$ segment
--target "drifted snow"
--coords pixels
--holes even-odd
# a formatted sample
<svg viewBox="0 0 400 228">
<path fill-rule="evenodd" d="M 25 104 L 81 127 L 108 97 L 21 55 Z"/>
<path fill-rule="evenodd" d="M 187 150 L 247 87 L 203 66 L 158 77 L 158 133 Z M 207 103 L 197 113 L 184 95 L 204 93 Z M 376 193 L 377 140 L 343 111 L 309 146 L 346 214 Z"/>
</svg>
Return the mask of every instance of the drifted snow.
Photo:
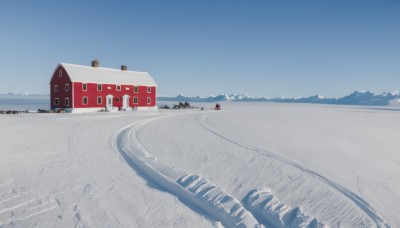
<svg viewBox="0 0 400 228">
<path fill-rule="evenodd" d="M 313 218 L 304 214 L 304 213 L 300 207 L 292 208 L 289 206 L 283 204 L 275 197 L 270 189 L 266 188 L 261 188 L 250 191 L 244 200 L 248 207 L 260 221 L 268 227 L 290 227 L 294 228 L 299 227 L 308 227 L 317 228 L 328 227 Z"/>
<path fill-rule="evenodd" d="M 400 123 L 397 110 L 345 106 L 325 106 L 321 105 L 222 103 L 223 111 L 177 110 L 161 110 L 149 112 L 104 113 L 82 114 L 36 114 L 0 115 L 0 226 L 37 227 L 182 227 L 259 226 L 306 227 L 336 226 L 351 227 L 400 227 L 400 221 L 397 215 L 398 210 L 400 179 L 399 131 Z"/>
</svg>

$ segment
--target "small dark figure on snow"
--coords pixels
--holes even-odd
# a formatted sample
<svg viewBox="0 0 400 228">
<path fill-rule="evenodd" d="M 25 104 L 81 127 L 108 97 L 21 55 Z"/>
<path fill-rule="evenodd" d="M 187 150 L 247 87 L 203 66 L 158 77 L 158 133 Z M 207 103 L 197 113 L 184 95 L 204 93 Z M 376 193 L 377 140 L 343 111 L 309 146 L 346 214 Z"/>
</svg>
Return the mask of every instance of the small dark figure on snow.
<svg viewBox="0 0 400 228">
<path fill-rule="evenodd" d="M 217 103 L 215 107 L 215 110 L 220 110 L 221 108 L 220 104 Z"/>
</svg>

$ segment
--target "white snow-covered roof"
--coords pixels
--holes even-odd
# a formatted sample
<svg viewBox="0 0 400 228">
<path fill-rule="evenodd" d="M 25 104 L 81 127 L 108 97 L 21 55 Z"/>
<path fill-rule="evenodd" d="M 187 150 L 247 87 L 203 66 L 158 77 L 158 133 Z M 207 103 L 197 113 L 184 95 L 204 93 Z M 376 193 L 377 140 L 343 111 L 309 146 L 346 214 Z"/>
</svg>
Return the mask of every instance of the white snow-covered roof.
<svg viewBox="0 0 400 228">
<path fill-rule="evenodd" d="M 151 75 L 146 72 L 125 71 L 118 69 L 105 68 L 101 67 L 96 67 L 86 66 L 64 63 L 59 63 L 65 69 L 69 76 L 72 82 L 82 82 L 106 84 L 119 84 L 136 85 L 157 86 Z"/>
</svg>

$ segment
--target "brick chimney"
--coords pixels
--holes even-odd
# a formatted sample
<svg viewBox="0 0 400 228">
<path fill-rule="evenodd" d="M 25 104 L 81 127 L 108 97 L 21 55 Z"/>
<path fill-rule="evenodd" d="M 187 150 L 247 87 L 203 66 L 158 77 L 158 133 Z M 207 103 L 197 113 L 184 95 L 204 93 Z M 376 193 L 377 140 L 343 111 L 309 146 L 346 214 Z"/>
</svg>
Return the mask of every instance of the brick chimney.
<svg viewBox="0 0 400 228">
<path fill-rule="evenodd" d="M 93 60 L 91 64 L 92 67 L 97 68 L 99 67 L 99 61 L 97 60 Z"/>
<path fill-rule="evenodd" d="M 121 65 L 121 70 L 123 71 L 127 71 L 127 66 L 125 65 Z"/>
</svg>

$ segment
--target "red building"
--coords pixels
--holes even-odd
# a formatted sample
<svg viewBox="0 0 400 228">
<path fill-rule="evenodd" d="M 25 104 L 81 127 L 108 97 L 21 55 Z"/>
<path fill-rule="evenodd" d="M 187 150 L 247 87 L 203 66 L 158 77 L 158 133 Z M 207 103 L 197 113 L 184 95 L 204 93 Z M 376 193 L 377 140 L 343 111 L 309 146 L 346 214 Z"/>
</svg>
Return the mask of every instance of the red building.
<svg viewBox="0 0 400 228">
<path fill-rule="evenodd" d="M 121 69 L 100 68 L 97 60 L 96 60 L 92 62 L 91 67 L 71 64 L 61 63 L 57 66 L 51 78 L 50 85 L 51 109 L 57 110 L 62 109 L 68 112 L 90 112 L 102 110 L 112 111 L 117 110 L 148 109 L 156 107 L 156 92 L 157 86 L 151 76 L 145 72 L 140 72 L 128 71 L 126 66 L 121 66 Z"/>
</svg>

